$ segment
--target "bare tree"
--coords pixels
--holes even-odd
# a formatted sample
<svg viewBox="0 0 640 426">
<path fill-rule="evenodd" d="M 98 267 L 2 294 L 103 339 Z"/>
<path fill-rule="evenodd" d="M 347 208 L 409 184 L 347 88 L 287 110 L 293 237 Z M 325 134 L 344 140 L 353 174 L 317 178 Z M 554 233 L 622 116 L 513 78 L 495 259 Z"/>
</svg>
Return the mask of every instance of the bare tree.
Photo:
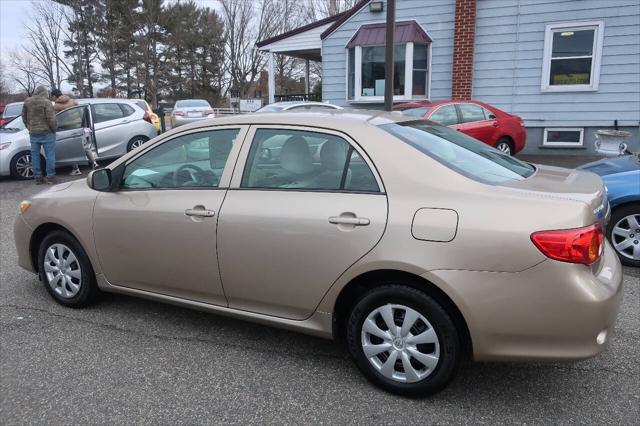
<svg viewBox="0 0 640 426">
<path fill-rule="evenodd" d="M 30 96 L 34 93 L 36 87 L 44 82 L 39 73 L 37 61 L 31 55 L 14 51 L 10 53 L 10 62 L 12 71 L 10 73 L 10 78 Z"/>
<path fill-rule="evenodd" d="M 345 11 L 353 7 L 359 0 L 306 0 L 306 6 L 304 9 L 306 22 L 313 22 Z"/>
<path fill-rule="evenodd" d="M 63 46 L 67 35 L 64 27 L 68 19 L 66 7 L 49 0 L 44 1 L 32 1 L 31 6 L 30 23 L 26 25 L 26 36 L 28 43 L 23 48 L 35 61 L 39 75 L 43 79 L 47 81 L 51 87 L 59 87 L 63 79 L 71 72 L 63 58 Z"/>
<path fill-rule="evenodd" d="M 222 15 L 226 27 L 225 40 L 225 59 L 226 70 L 229 76 L 231 89 L 235 90 L 242 96 L 264 68 L 266 59 L 255 46 L 255 41 L 267 38 L 275 34 L 280 26 L 281 19 L 281 13 L 275 0 L 221 0 L 223 10 Z"/>
</svg>

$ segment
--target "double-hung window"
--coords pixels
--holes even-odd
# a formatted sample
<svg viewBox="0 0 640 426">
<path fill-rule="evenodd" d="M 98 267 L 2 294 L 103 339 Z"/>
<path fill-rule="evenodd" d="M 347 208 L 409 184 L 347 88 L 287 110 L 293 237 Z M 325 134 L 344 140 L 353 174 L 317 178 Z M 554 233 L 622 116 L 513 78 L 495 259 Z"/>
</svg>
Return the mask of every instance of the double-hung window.
<svg viewBox="0 0 640 426">
<path fill-rule="evenodd" d="M 346 53 L 347 69 L 347 78 L 346 91 L 347 99 L 353 101 L 370 101 L 377 102 L 383 100 L 386 81 L 384 24 L 369 24 L 361 27 L 347 45 Z M 393 95 L 395 100 L 424 99 L 429 97 L 430 45 L 431 40 L 415 21 L 396 23 L 396 33 L 394 51 Z"/>
<path fill-rule="evenodd" d="M 594 91 L 598 89 L 604 27 L 604 21 L 591 21 L 547 25 L 546 30 L 541 88 L 543 92 L 566 91 Z"/>
</svg>

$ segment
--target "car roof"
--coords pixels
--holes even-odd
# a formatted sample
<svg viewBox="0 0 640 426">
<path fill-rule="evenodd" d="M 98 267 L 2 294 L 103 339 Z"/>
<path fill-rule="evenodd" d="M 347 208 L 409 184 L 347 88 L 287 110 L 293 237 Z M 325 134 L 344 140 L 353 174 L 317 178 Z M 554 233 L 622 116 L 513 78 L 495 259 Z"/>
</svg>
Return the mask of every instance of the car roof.
<svg viewBox="0 0 640 426">
<path fill-rule="evenodd" d="M 243 114 L 204 120 L 179 127 L 182 129 L 207 127 L 213 125 L 293 125 L 342 130 L 348 130 L 350 126 L 362 124 L 376 126 L 398 122 L 415 121 L 416 117 L 407 116 L 397 112 L 391 112 L 372 110 L 362 110 L 328 109 L 326 110 L 311 110 L 276 112 L 269 112 L 258 114 Z"/>
<path fill-rule="evenodd" d="M 135 104 L 137 100 L 133 100 L 121 98 L 78 98 L 80 99 L 75 99 L 77 103 L 82 104 L 90 104 L 111 103 L 120 103 Z"/>
<path fill-rule="evenodd" d="M 25 103 L 21 101 L 22 102 L 11 102 L 6 104 L 5 107 L 5 108 L 13 105 L 20 105 Z"/>
</svg>

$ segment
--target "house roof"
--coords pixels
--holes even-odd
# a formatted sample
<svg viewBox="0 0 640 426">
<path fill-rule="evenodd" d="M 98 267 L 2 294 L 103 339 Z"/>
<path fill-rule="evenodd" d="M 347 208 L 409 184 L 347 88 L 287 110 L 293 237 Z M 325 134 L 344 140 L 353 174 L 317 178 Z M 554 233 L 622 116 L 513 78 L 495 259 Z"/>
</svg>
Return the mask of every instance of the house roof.
<svg viewBox="0 0 640 426">
<path fill-rule="evenodd" d="M 350 11 L 346 11 L 339 14 L 334 15 L 309 24 L 305 25 L 275 36 L 267 39 L 262 40 L 256 43 L 256 47 L 260 48 L 275 42 L 304 32 L 330 23 L 339 20 L 344 14 Z"/>
<path fill-rule="evenodd" d="M 360 27 L 360 28 L 352 38 L 347 45 L 348 49 L 355 46 L 380 46 L 386 44 L 386 23 L 377 23 L 375 24 L 367 24 Z M 394 43 L 406 43 L 410 42 L 425 43 L 429 43 L 432 41 L 422 28 L 418 25 L 416 21 L 404 21 L 400 22 L 395 22 L 394 39 Z"/>
<path fill-rule="evenodd" d="M 321 34 L 321 40 L 323 40 L 344 23 L 348 20 L 361 9 L 372 0 L 362 0 L 357 3 L 350 9 L 342 13 L 338 19 L 328 28 Z"/>
</svg>

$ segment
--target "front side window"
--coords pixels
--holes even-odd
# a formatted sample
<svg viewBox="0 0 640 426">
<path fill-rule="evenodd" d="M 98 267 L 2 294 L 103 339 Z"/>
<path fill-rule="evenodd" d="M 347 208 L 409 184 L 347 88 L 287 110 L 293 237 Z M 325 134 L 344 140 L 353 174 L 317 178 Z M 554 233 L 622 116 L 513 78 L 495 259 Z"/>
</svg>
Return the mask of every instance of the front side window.
<svg viewBox="0 0 640 426">
<path fill-rule="evenodd" d="M 532 175 L 535 170 L 532 166 L 459 132 L 443 126 L 436 125 L 420 120 L 421 121 L 401 122 L 379 126 L 383 129 L 422 153 L 432 158 L 451 169 L 472 179 L 491 184 L 497 184 L 517 180 L 522 180 Z"/>
<path fill-rule="evenodd" d="M 65 110 L 61 112 L 56 115 L 57 130 L 59 131 L 79 129 L 83 127 L 84 121 L 84 116 L 85 106 L 80 107 L 72 108 Z"/>
<path fill-rule="evenodd" d="M 179 136 L 161 144 L 140 156 L 127 165 L 123 177 L 121 188 L 126 189 L 165 189 L 188 188 L 217 188 L 231 149 L 240 129 L 223 129 L 195 133 Z"/>
<path fill-rule="evenodd" d="M 478 105 L 474 104 L 464 104 L 459 104 L 460 111 L 461 113 L 462 123 L 474 122 L 486 120 L 484 108 Z"/>
<path fill-rule="evenodd" d="M 600 22 L 590 23 L 561 24 L 548 26 L 545 38 L 545 60 L 542 86 L 545 91 L 564 90 L 593 90 L 597 89 L 599 78 L 599 68 L 602 46 L 601 38 L 604 24 Z"/>
<path fill-rule="evenodd" d="M 329 134 L 287 129 L 257 129 L 246 164 L 242 181 L 242 188 L 335 191 L 379 192 L 379 188 L 375 178 L 368 165 L 352 146 L 341 137 Z"/>
<path fill-rule="evenodd" d="M 124 116 L 123 110 L 121 109 L 119 105 L 114 103 L 115 104 L 95 104 L 93 107 L 94 111 L 93 118 L 93 123 L 99 123 L 112 120 L 123 118 Z"/>
<path fill-rule="evenodd" d="M 440 107 L 433 112 L 428 118 L 430 120 L 443 125 L 446 126 L 458 124 L 458 117 L 456 109 L 454 104 L 449 104 Z"/>
</svg>

